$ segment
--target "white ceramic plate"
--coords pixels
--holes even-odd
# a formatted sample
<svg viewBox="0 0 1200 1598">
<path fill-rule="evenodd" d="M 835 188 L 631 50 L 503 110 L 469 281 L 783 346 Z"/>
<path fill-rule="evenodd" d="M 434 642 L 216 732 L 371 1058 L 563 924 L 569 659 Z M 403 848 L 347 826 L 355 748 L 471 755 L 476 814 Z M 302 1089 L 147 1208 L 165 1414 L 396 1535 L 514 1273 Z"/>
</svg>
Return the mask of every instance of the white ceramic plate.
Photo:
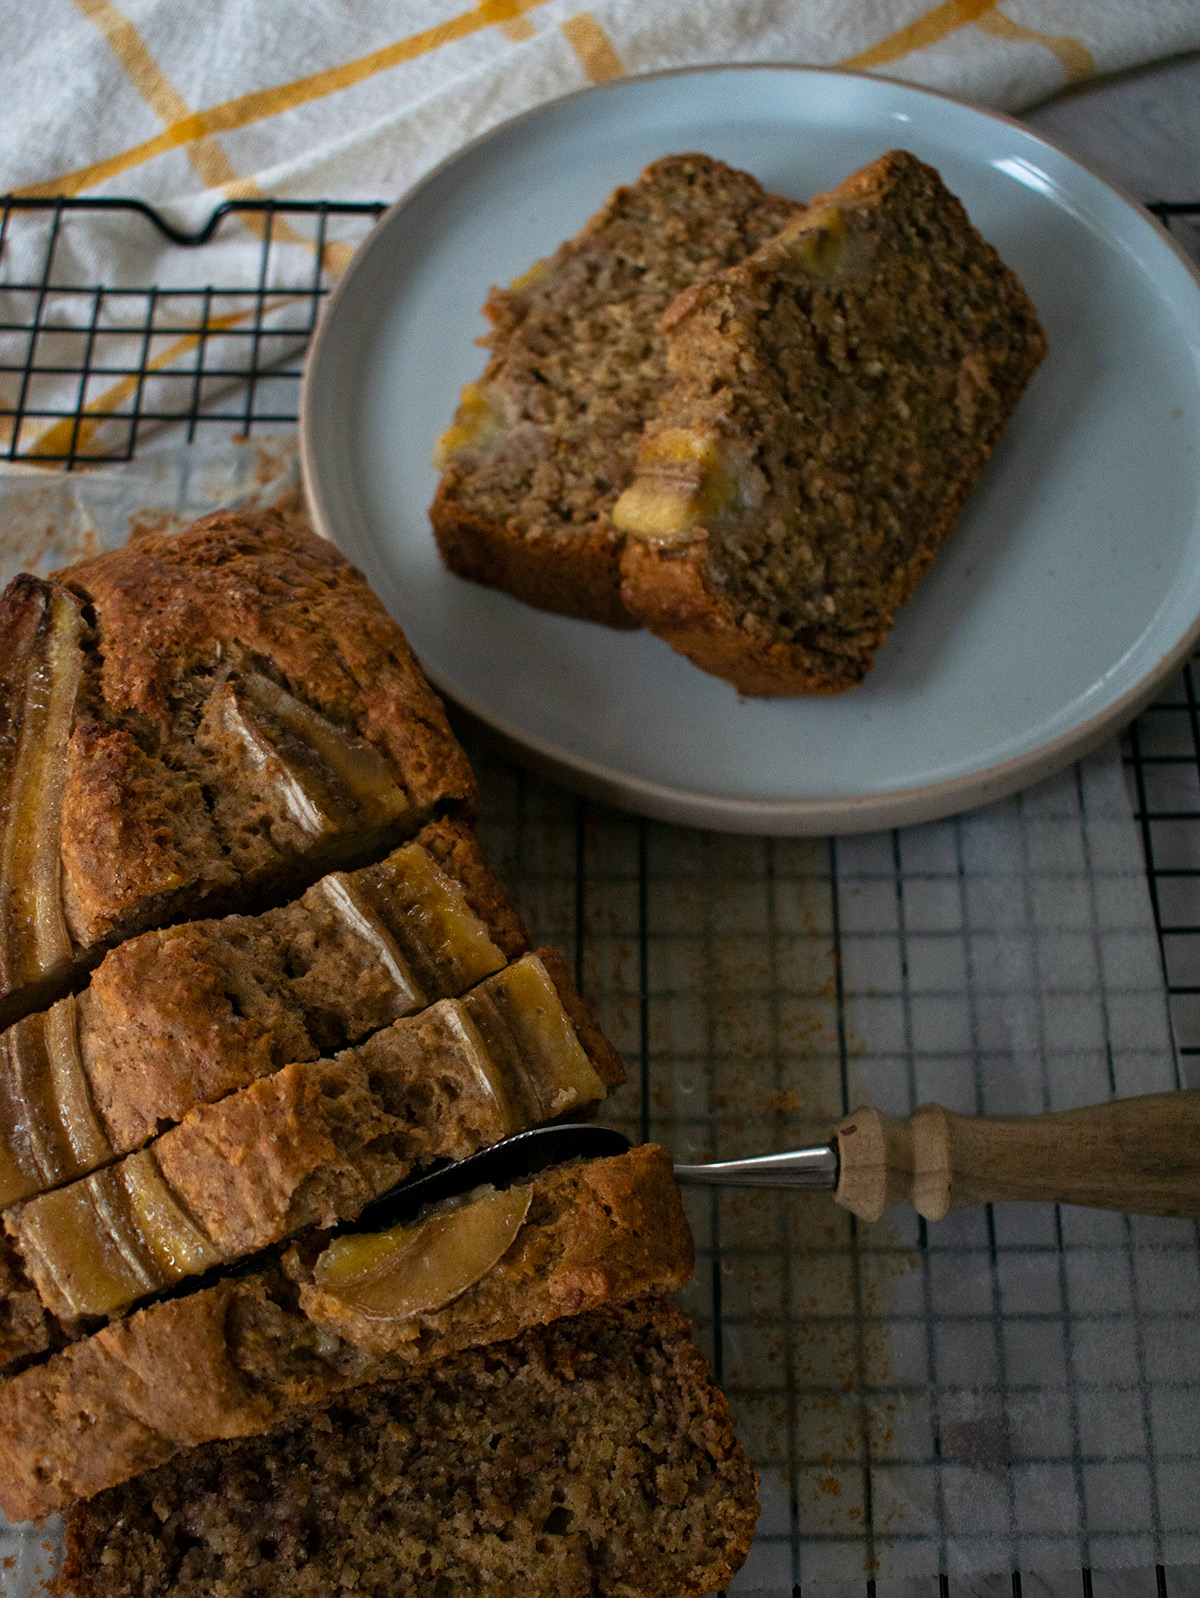
<svg viewBox="0 0 1200 1598">
<path fill-rule="evenodd" d="M 309 359 L 300 417 L 305 476 L 317 524 L 357 562 L 407 634 L 434 682 L 533 763 L 575 789 L 662 819 L 747 832 L 814 833 L 860 830 L 933 818 L 1015 791 L 1089 748 L 1141 708 L 1200 632 L 1200 281 L 1160 228 L 1141 209 L 1028 129 L 915 88 L 869 77 L 798 68 L 729 67 L 626 80 L 556 102 L 505 125 L 443 165 L 385 216 L 330 301 Z M 546 615 L 443 571 L 426 519 L 436 482 L 429 455 L 465 384 L 482 370 L 483 298 L 576 231 L 612 189 L 664 152 L 697 149 L 751 171 L 769 188 L 805 200 L 893 146 L 932 162 L 1033 296 L 1051 348 L 954 533 L 858 690 L 832 699 L 754 702 L 693 667 L 655 638 Z"/>
</svg>

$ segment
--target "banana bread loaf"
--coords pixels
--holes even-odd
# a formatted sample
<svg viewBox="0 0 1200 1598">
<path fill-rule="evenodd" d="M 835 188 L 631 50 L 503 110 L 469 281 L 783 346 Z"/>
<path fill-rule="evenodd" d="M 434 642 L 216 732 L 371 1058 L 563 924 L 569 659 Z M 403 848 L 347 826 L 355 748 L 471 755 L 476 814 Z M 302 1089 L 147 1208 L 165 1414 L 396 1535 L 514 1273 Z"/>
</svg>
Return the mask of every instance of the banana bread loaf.
<svg viewBox="0 0 1200 1598">
<path fill-rule="evenodd" d="M 132 934 L 173 921 L 282 901 L 330 870 L 374 860 L 444 809 L 470 814 L 475 788 L 466 762 L 401 633 L 348 562 L 296 520 L 265 511 L 250 517 L 219 513 L 174 536 L 148 537 L 68 568 L 49 581 L 18 576 L 0 602 L 0 1026 L 53 1001 L 111 946 Z"/>
<path fill-rule="evenodd" d="M 3 1220 L 45 1307 L 70 1336 L 175 1282 L 238 1259 L 301 1231 L 346 1220 L 416 1170 L 441 1159 L 459 1159 L 520 1129 L 599 1101 L 624 1072 L 608 1047 L 589 1058 L 566 1009 L 567 975 L 549 950 L 508 965 L 460 999 L 443 1000 L 412 1017 L 402 1019 L 332 1059 L 295 1063 L 211 1104 L 198 1106 L 149 1146 L 95 1173 L 8 1209 Z"/>
<path fill-rule="evenodd" d="M 396 1378 L 463 1348 L 516 1337 L 523 1329 L 607 1303 L 681 1287 L 692 1274 L 692 1241 L 666 1152 L 647 1145 L 622 1156 L 559 1167 L 503 1193 L 434 1212 L 377 1240 L 366 1288 L 392 1291 L 391 1304 L 367 1306 L 350 1290 L 315 1286 L 321 1242 L 287 1254 L 283 1263 L 144 1308 L 0 1385 L 0 1503 L 11 1518 L 41 1518 L 211 1440 L 260 1435 L 298 1409 L 314 1407 L 361 1385 Z M 497 1199 L 517 1206 L 499 1233 L 483 1211 Z M 449 1217 L 457 1233 L 427 1234 Z"/>
<path fill-rule="evenodd" d="M 524 931 L 468 829 L 460 822 L 438 821 L 377 865 L 323 877 L 296 902 L 258 916 L 186 923 L 130 939 L 107 955 L 83 991 L 0 1032 L 0 1209 L 79 1176 L 139 1146 L 183 1117 L 194 1105 L 210 1102 L 284 1066 L 334 1052 L 443 997 L 459 995 L 528 947 Z"/>
</svg>

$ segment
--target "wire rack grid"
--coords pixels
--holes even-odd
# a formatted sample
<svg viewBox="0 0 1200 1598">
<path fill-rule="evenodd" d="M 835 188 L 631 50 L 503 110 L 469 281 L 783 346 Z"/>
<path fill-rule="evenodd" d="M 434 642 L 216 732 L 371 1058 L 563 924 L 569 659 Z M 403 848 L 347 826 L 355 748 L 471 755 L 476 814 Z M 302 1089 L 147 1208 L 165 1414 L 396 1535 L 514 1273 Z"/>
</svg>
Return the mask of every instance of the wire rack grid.
<svg viewBox="0 0 1200 1598">
<path fill-rule="evenodd" d="M 953 1007 L 954 993 L 919 994 L 922 949 L 946 933 L 945 903 L 961 890 L 963 833 L 956 858 L 922 859 L 905 833 L 881 836 L 864 851 L 852 841 L 745 839 L 662 826 L 572 796 L 499 759 L 466 734 L 482 788 L 481 831 L 533 930 L 562 948 L 630 1067 L 631 1082 L 614 1103 L 613 1118 L 635 1136 L 669 1142 L 681 1157 L 752 1152 L 818 1135 L 850 1107 L 854 1020 L 847 989 L 905 994 L 895 1053 L 913 1077 L 915 993 L 932 1016 Z M 139 201 L 0 199 L 0 444 L 7 459 L 74 469 L 130 459 L 142 443 L 171 427 L 192 441 L 293 427 L 305 346 L 331 282 L 330 267 L 370 230 L 383 205 L 260 201 L 228 203 L 189 235 Z M 897 1457 L 892 1432 L 920 1426 L 951 1435 L 951 1398 L 898 1392 L 863 1378 L 880 1363 L 873 1303 L 902 1280 L 927 1328 L 954 1262 L 971 1246 L 991 1259 L 993 1280 L 1006 1250 L 1039 1252 L 1061 1267 L 1062 1239 L 1007 1237 L 988 1209 L 979 1238 L 948 1236 L 939 1251 L 921 1223 L 867 1240 L 850 1219 L 808 1206 L 719 1195 L 688 1198 L 700 1265 L 688 1302 L 762 1470 L 779 1486 L 765 1512 L 762 1540 L 790 1560 L 798 1598 L 801 1543 L 895 1536 L 879 1499 L 882 1459 Z M 1200 688 L 1191 662 L 1128 731 L 1125 753 L 1184 1082 L 1200 1086 Z M 1001 1577 L 948 1578 L 945 1488 L 938 1484 L 942 1575 L 913 1581 L 913 1593 L 1023 1594 L 1023 1583 L 1093 1598 L 1181 1598 L 1200 1584 L 1170 1562 L 1104 1574 L 1087 1566 L 1046 1581 L 1015 1557 L 996 1561 Z M 178 255 L 176 280 L 164 287 L 98 285 L 78 276 L 70 230 L 99 212 L 170 241 Z M 225 229 L 249 228 L 262 241 L 256 282 L 196 284 L 178 263 Z M 1200 205 L 1154 204 L 1166 224 L 1200 245 Z M 5 269 L 18 228 L 33 240 L 38 267 L 15 278 Z M 863 904 L 880 904 L 889 929 L 888 949 L 861 922 Z M 856 980 L 856 962 L 894 959 L 900 964 Z M 769 1256 L 783 1275 L 764 1291 L 762 1264 Z M 834 1509 L 804 1499 L 815 1478 Z M 895 1585 L 864 1577 L 866 1598 Z M 791 1279 L 801 1258 L 819 1283 Z M 827 1447 L 821 1440 L 840 1427 L 850 1443 Z"/>
</svg>

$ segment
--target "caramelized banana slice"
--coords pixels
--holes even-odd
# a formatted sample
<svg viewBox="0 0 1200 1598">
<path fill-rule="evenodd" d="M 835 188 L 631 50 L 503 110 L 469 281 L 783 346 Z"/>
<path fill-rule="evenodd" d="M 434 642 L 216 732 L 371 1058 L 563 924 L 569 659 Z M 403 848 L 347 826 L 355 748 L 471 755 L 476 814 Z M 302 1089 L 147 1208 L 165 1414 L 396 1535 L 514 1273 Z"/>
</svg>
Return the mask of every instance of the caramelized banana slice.
<svg viewBox="0 0 1200 1598">
<path fill-rule="evenodd" d="M 153 1153 L 146 1149 L 125 1159 L 115 1170 L 127 1196 L 127 1207 L 141 1243 L 149 1252 L 166 1285 L 192 1274 L 197 1274 L 219 1263 L 221 1256 L 208 1237 L 190 1217 L 164 1178 Z"/>
<path fill-rule="evenodd" d="M 453 423 L 437 439 L 433 455 L 433 466 L 440 471 L 455 456 L 472 452 L 484 453 L 502 439 L 506 421 L 503 400 L 491 389 L 475 382 L 464 386 Z M 514 287 L 534 280 L 537 265 L 523 279 L 518 279 Z"/>
<path fill-rule="evenodd" d="M 0 1037 L 0 1207 L 5 1207 L 43 1189 L 51 1180 L 61 1154 L 57 1144 L 51 1074 L 48 1058 L 43 1013 L 21 1019 Z"/>
<path fill-rule="evenodd" d="M 112 1315 L 138 1298 L 219 1263 L 221 1257 L 208 1238 L 190 1218 L 163 1178 L 152 1152 L 142 1151 L 113 1166 L 13 1209 L 6 1223 L 24 1257 L 26 1268 L 48 1310 L 66 1319 Z"/>
<path fill-rule="evenodd" d="M 379 1234 L 349 1236 L 335 1240 L 319 1257 L 314 1268 L 315 1283 L 324 1294 L 373 1319 L 400 1320 L 440 1309 L 480 1280 L 506 1253 L 523 1225 L 531 1204 L 532 1188 L 525 1186 L 501 1192 L 494 1191 L 406 1226 L 398 1226 Z"/>
<path fill-rule="evenodd" d="M 5 1224 L 22 1252 L 26 1269 L 47 1309 L 64 1319 L 103 1314 L 163 1285 L 161 1275 L 129 1211 L 127 1192 L 111 1167 L 10 1211 Z"/>
<path fill-rule="evenodd" d="M 234 739 L 249 767 L 265 776 L 289 819 L 313 840 L 363 826 L 386 826 L 410 810 L 408 798 L 394 780 L 382 756 L 366 742 L 334 725 L 318 712 L 264 676 L 249 672 L 244 678 L 225 683 L 211 698 L 206 713 L 222 732 Z"/>
<path fill-rule="evenodd" d="M 49 1011 L 27 1017 L 0 1035 L 0 1208 L 91 1171 L 111 1157 L 113 1150 L 99 1123 L 79 1052 L 77 1003 L 73 995 L 59 1002 Z"/>
<path fill-rule="evenodd" d="M 613 525 L 623 532 L 660 543 L 679 542 L 695 536 L 700 529 L 718 527 L 724 520 L 741 515 L 746 507 L 761 503 L 766 481 L 747 453 L 704 429 L 672 427 L 647 437 L 640 446 L 634 481 L 617 500 L 613 512 Z"/>
<path fill-rule="evenodd" d="M 61 885 L 61 814 L 69 745 L 82 669 L 83 617 L 76 596 L 34 579 L 24 579 L 14 598 L 23 611 L 16 621 L 23 636 L 8 644 L 18 673 L 23 672 L 23 690 L 17 687 L 8 714 L 21 727 L 8 763 L 7 786 L 0 826 L 0 977 L 6 992 L 54 975 L 68 963 L 73 951 L 63 912 Z"/>
<path fill-rule="evenodd" d="M 441 993 L 460 993 L 505 965 L 505 956 L 493 941 L 485 923 L 472 910 L 460 886 L 451 879 L 419 843 L 409 843 L 396 850 L 378 873 L 360 872 L 363 895 L 377 903 L 429 991 Z"/>
<path fill-rule="evenodd" d="M 524 1081 L 532 1097 L 533 1119 L 548 1119 L 568 1109 L 604 1098 L 607 1090 L 582 1047 L 547 970 L 536 955 L 528 955 L 478 985 L 461 1002 L 493 1054 L 508 1061 L 517 1078 Z"/>
</svg>

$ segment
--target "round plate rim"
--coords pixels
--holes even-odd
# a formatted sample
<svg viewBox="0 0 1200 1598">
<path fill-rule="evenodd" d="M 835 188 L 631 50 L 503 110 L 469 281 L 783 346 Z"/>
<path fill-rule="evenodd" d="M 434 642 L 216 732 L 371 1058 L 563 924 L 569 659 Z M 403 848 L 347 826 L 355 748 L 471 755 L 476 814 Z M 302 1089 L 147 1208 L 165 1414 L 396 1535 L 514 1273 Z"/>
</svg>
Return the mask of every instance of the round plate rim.
<svg viewBox="0 0 1200 1598">
<path fill-rule="evenodd" d="M 1189 656 L 1200 637 L 1200 614 L 1132 688 L 1086 720 L 1017 757 L 931 784 L 810 799 L 743 799 L 655 782 L 579 756 L 511 723 L 452 686 L 422 660 L 423 668 L 434 686 L 515 757 L 576 792 L 654 819 L 733 833 L 784 836 L 821 836 L 854 833 L 935 820 L 1009 796 L 1090 752 L 1147 706 L 1164 680 Z M 338 545 L 317 472 L 313 398 L 334 314 L 373 246 L 378 248 L 393 218 L 446 169 L 518 125 L 573 101 L 668 79 L 732 71 L 758 71 L 838 77 L 891 86 L 950 105 L 975 117 L 1012 127 L 1081 170 L 1112 193 L 1164 242 L 1200 289 L 1200 270 L 1161 222 L 1129 192 L 1063 146 L 1007 113 L 973 106 L 947 93 L 884 75 L 801 63 L 732 61 L 671 68 L 582 87 L 514 114 L 455 149 L 415 182 L 383 212 L 325 301 L 309 346 L 301 379 L 298 432 L 303 492 L 317 533 Z"/>
</svg>

